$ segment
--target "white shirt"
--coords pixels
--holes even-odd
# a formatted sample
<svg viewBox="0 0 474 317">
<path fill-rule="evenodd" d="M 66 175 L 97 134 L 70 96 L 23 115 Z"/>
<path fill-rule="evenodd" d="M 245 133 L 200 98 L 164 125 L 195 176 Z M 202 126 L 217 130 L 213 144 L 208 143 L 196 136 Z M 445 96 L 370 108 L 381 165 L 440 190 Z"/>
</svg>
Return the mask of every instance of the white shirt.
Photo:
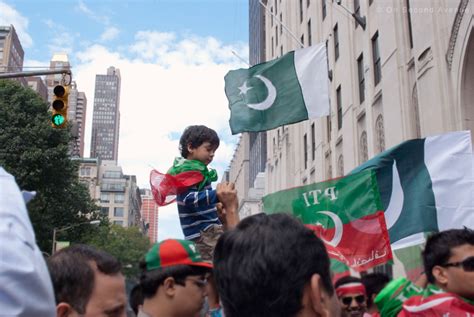
<svg viewBox="0 0 474 317">
<path fill-rule="evenodd" d="M 54 294 L 51 280 L 43 256 L 36 243 L 35 236 L 31 222 L 29 218 L 23 197 L 13 176 L 0 167 L 0 316 L 49 317 L 56 316 Z"/>
</svg>

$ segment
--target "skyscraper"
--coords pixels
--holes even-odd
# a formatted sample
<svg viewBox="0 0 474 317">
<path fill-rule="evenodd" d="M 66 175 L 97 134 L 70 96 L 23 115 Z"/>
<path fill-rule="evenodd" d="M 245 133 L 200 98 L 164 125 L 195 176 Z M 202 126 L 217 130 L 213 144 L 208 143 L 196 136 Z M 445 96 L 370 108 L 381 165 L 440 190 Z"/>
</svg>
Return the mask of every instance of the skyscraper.
<svg viewBox="0 0 474 317">
<path fill-rule="evenodd" d="M 141 199 L 142 203 L 141 208 L 141 216 L 143 220 L 147 223 L 148 230 L 147 231 L 147 235 L 152 243 L 156 242 L 158 237 L 158 216 L 159 208 L 157 204 L 156 204 L 154 200 L 150 189 L 140 189 Z"/>
<path fill-rule="evenodd" d="M 23 67 L 24 51 L 20 41 L 13 25 L 8 26 L 0 26 L 0 72 L 18 72 L 22 71 Z M 19 81 L 26 87 L 26 81 L 23 76 L 15 79 Z"/>
<path fill-rule="evenodd" d="M 103 160 L 109 160 L 118 161 L 119 128 L 120 118 L 119 106 L 120 108 L 120 98 L 121 78 L 119 69 L 112 66 L 107 69 L 107 75 L 96 74 L 96 78 L 93 116 L 91 142 L 91 157 L 97 157 Z"/>
</svg>

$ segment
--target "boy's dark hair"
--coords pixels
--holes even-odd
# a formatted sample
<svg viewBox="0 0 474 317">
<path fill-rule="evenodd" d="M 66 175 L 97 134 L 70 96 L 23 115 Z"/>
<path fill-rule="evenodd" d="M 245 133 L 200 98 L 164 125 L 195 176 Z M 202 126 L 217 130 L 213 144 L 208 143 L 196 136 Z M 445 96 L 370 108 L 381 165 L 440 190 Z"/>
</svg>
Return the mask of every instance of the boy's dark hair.
<svg viewBox="0 0 474 317">
<path fill-rule="evenodd" d="M 94 278 L 95 274 L 92 265 L 96 266 L 98 271 L 107 275 L 115 275 L 121 273 L 121 266 L 119 261 L 110 254 L 87 245 L 77 244 L 61 250 L 49 257 L 47 261 L 48 267 L 51 277 L 55 295 L 56 303 L 64 302 L 69 304 L 73 308 L 80 314 L 84 314 L 95 284 Z"/>
<path fill-rule="evenodd" d="M 351 276 L 346 276 L 339 279 L 335 282 L 334 286 L 336 289 L 340 286 L 346 284 L 357 282 L 357 283 L 361 283 L 361 279 L 357 277 Z"/>
<path fill-rule="evenodd" d="M 130 292 L 129 301 L 131 307 L 135 314 L 136 315 L 138 315 L 139 306 L 143 304 L 144 300 L 140 284 L 138 284 L 134 286 Z"/>
<path fill-rule="evenodd" d="M 423 258 L 424 268 L 428 281 L 433 284 L 436 282 L 432 270 L 437 265 L 443 265 L 447 263 L 452 254 L 451 251 L 454 248 L 465 244 L 474 245 L 474 230 L 467 228 L 462 229 L 452 229 L 433 234 L 427 240 L 424 250 L 422 254 Z"/>
<path fill-rule="evenodd" d="M 216 131 L 203 125 L 195 125 L 191 126 L 188 126 L 184 131 L 180 139 L 179 145 L 179 149 L 181 154 L 183 158 L 187 158 L 189 154 L 188 145 L 191 145 L 192 148 L 197 148 L 205 142 L 209 142 L 211 145 L 217 149 L 219 146 L 220 141 Z"/>
<path fill-rule="evenodd" d="M 365 286 L 367 298 L 367 307 L 370 308 L 374 305 L 372 298 L 372 295 L 377 294 L 390 282 L 390 278 L 387 274 L 379 272 L 376 272 L 367 274 L 361 277 L 362 282 Z"/>
<path fill-rule="evenodd" d="M 273 215 L 260 214 L 248 217 L 242 220 L 235 229 L 225 232 L 219 239 L 215 249 L 214 258 L 214 274 L 219 294 L 227 317 L 245 316 L 250 317 L 270 316 L 275 317 L 289 317 L 297 315 L 302 309 L 302 300 L 305 288 L 310 282 L 312 275 L 316 273 L 320 275 L 322 285 L 328 294 L 332 295 L 334 291 L 331 282 L 329 258 L 323 243 L 311 230 L 307 228 L 297 219 L 287 214 L 282 213 Z"/>
<path fill-rule="evenodd" d="M 156 293 L 158 289 L 163 283 L 165 279 L 172 276 L 176 283 L 184 286 L 186 277 L 196 275 L 203 275 L 212 271 L 210 270 L 212 269 L 203 267 L 187 265 L 179 265 L 166 267 L 153 270 L 149 271 L 146 270 L 146 264 L 144 260 L 140 265 L 142 272 L 140 279 L 140 282 L 142 293 L 143 298 L 149 298 L 153 297 Z"/>
</svg>

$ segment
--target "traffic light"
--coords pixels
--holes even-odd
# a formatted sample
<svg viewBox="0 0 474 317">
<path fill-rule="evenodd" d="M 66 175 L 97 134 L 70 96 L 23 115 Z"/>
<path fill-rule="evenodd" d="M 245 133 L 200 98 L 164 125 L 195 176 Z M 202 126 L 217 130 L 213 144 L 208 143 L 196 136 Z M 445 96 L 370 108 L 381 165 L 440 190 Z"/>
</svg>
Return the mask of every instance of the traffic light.
<svg viewBox="0 0 474 317">
<path fill-rule="evenodd" d="M 61 85 L 56 85 L 53 90 L 53 95 L 54 93 L 52 104 L 52 124 L 53 128 L 63 128 L 66 126 L 68 117 L 68 104 L 69 86 Z"/>
</svg>

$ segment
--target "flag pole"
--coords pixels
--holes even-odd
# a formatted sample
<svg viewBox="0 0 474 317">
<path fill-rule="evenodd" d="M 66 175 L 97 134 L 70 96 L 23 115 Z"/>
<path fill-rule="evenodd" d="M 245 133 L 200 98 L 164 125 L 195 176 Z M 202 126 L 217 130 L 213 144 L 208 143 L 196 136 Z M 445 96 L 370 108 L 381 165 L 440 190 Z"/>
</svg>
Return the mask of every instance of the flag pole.
<svg viewBox="0 0 474 317">
<path fill-rule="evenodd" d="M 233 50 L 232 51 L 231 50 L 232 54 L 242 61 L 244 63 L 248 65 L 249 66 L 251 65 L 244 59 L 240 56 Z"/>
<path fill-rule="evenodd" d="M 302 48 L 304 48 L 304 44 L 289 30 L 283 22 L 279 20 L 279 19 L 274 13 L 269 10 L 268 9 L 266 5 L 261 1 L 263 0 L 259 0 L 259 2 L 270 15 L 272 15 L 275 19 L 291 36 L 300 46 Z"/>
</svg>

